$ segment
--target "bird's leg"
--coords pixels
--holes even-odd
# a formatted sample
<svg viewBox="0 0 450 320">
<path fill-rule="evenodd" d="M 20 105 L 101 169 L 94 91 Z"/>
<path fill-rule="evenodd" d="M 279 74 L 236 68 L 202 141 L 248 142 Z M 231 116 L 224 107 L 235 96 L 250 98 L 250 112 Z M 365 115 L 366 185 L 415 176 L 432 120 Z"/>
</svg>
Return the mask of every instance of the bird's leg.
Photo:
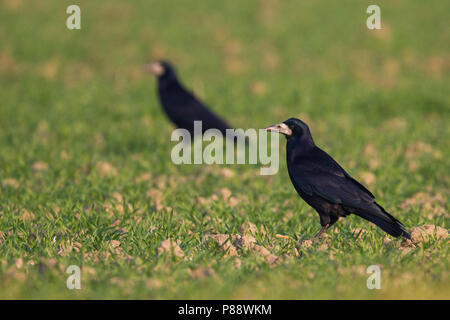
<svg viewBox="0 0 450 320">
<path fill-rule="evenodd" d="M 320 238 L 320 237 L 323 233 L 327 231 L 327 230 L 330 226 L 330 224 L 325 224 L 327 225 L 322 226 L 321 230 L 313 237 L 313 241 L 319 238 Z"/>
</svg>

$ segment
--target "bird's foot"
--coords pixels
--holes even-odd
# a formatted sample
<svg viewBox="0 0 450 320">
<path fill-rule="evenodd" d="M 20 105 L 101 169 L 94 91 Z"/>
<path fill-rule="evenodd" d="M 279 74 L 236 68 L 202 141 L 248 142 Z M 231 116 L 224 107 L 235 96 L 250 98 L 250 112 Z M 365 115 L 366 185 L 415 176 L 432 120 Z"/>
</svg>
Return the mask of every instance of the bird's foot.
<svg viewBox="0 0 450 320">
<path fill-rule="evenodd" d="M 327 231 L 330 226 L 330 224 L 328 224 L 323 226 L 322 226 L 321 230 L 312 238 L 312 241 L 317 241 L 319 239 L 323 238 L 325 236 L 325 232 Z"/>
<path fill-rule="evenodd" d="M 324 226 L 323 226 L 321 230 L 313 237 L 309 239 L 306 239 L 302 241 L 301 240 L 300 247 L 305 247 L 305 248 L 309 247 L 315 243 L 317 242 L 328 241 L 327 239 L 330 237 L 329 235 L 325 233 L 330 226 L 329 224 Z"/>
</svg>

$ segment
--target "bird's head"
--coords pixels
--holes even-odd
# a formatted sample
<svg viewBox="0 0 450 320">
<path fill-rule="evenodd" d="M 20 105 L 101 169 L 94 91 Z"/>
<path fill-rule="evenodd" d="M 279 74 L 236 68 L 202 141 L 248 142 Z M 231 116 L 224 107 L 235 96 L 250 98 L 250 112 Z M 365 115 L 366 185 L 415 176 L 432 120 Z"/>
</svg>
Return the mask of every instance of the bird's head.
<svg viewBox="0 0 450 320">
<path fill-rule="evenodd" d="M 278 124 L 267 127 L 266 130 L 272 132 L 277 132 L 285 135 L 287 139 L 294 138 L 306 138 L 310 139 L 311 137 L 310 131 L 308 126 L 302 121 L 296 118 L 291 118 Z"/>
<path fill-rule="evenodd" d="M 158 78 L 171 78 L 176 76 L 175 69 L 168 61 L 161 60 L 159 61 L 148 64 L 145 66 L 145 70 L 151 74 L 155 75 Z"/>
</svg>

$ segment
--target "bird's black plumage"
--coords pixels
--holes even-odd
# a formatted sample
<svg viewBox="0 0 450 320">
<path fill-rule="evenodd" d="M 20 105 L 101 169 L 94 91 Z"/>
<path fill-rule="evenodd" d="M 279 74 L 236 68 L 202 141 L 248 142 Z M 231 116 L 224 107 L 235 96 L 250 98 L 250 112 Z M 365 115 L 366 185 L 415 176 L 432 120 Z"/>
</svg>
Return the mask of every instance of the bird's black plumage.
<svg viewBox="0 0 450 320">
<path fill-rule="evenodd" d="M 215 114 L 205 105 L 190 92 L 186 90 L 177 77 L 176 71 L 172 65 L 165 61 L 157 62 L 162 71 L 157 72 L 158 82 L 158 92 L 160 102 L 167 116 L 177 127 L 187 129 L 192 135 L 194 132 L 194 121 L 202 121 L 202 133 L 209 129 L 217 129 L 225 135 L 225 130 L 231 127 L 227 123 Z"/>
<path fill-rule="evenodd" d="M 332 157 L 315 145 L 308 126 L 299 119 L 292 118 L 279 125 L 267 128 L 271 131 L 278 131 L 285 134 L 287 138 L 287 167 L 290 178 L 298 194 L 319 213 L 322 229 L 319 235 L 325 231 L 341 217 L 354 214 L 374 223 L 391 236 L 411 238 L 409 234 L 401 223 L 376 203 L 374 195 L 360 183 L 350 176 Z"/>
</svg>

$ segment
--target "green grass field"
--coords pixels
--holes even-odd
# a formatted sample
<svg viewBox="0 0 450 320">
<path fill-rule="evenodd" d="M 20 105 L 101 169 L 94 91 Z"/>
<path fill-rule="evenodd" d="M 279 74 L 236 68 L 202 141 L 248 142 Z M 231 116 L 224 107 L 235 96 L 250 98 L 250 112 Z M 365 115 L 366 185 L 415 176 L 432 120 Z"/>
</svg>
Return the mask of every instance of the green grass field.
<svg viewBox="0 0 450 320">
<path fill-rule="evenodd" d="M 339 299 L 450 298 L 448 241 L 435 235 L 413 247 L 402 247 L 401 240 L 387 237 L 381 230 L 354 215 L 339 221 L 324 242 L 306 246 L 300 243 L 320 230 L 319 216 L 299 198 L 289 180 L 286 168 L 284 138 L 280 146 L 281 163 L 278 175 L 261 176 L 257 165 L 176 166 L 170 161 L 172 127 L 160 108 L 155 91 L 156 81 L 143 71 L 143 64 L 162 57 L 175 62 L 183 82 L 237 128 L 261 128 L 297 116 L 309 124 L 316 143 L 371 189 L 380 203 L 410 229 L 427 224 L 449 229 L 450 149 L 450 29 L 448 23 L 449 1 L 376 1 L 381 8 L 382 30 L 367 30 L 366 25 L 368 1 L 196 1 L 188 4 L 181 1 L 58 1 L 0 0 L 0 299 L 83 299 L 87 298 L 190 299 Z M 81 5 L 81 30 L 66 29 L 66 7 L 71 4 Z M 381 267 L 381 290 L 368 290 L 366 268 L 374 263 Z M 81 266 L 81 290 L 66 289 L 67 266 Z M 255 243 L 246 243 L 250 238 L 241 227 L 246 222 L 256 225 Z M 228 234 L 242 246 L 213 240 L 217 234 Z M 175 245 L 166 253 L 161 242 L 170 238 Z"/>
</svg>

